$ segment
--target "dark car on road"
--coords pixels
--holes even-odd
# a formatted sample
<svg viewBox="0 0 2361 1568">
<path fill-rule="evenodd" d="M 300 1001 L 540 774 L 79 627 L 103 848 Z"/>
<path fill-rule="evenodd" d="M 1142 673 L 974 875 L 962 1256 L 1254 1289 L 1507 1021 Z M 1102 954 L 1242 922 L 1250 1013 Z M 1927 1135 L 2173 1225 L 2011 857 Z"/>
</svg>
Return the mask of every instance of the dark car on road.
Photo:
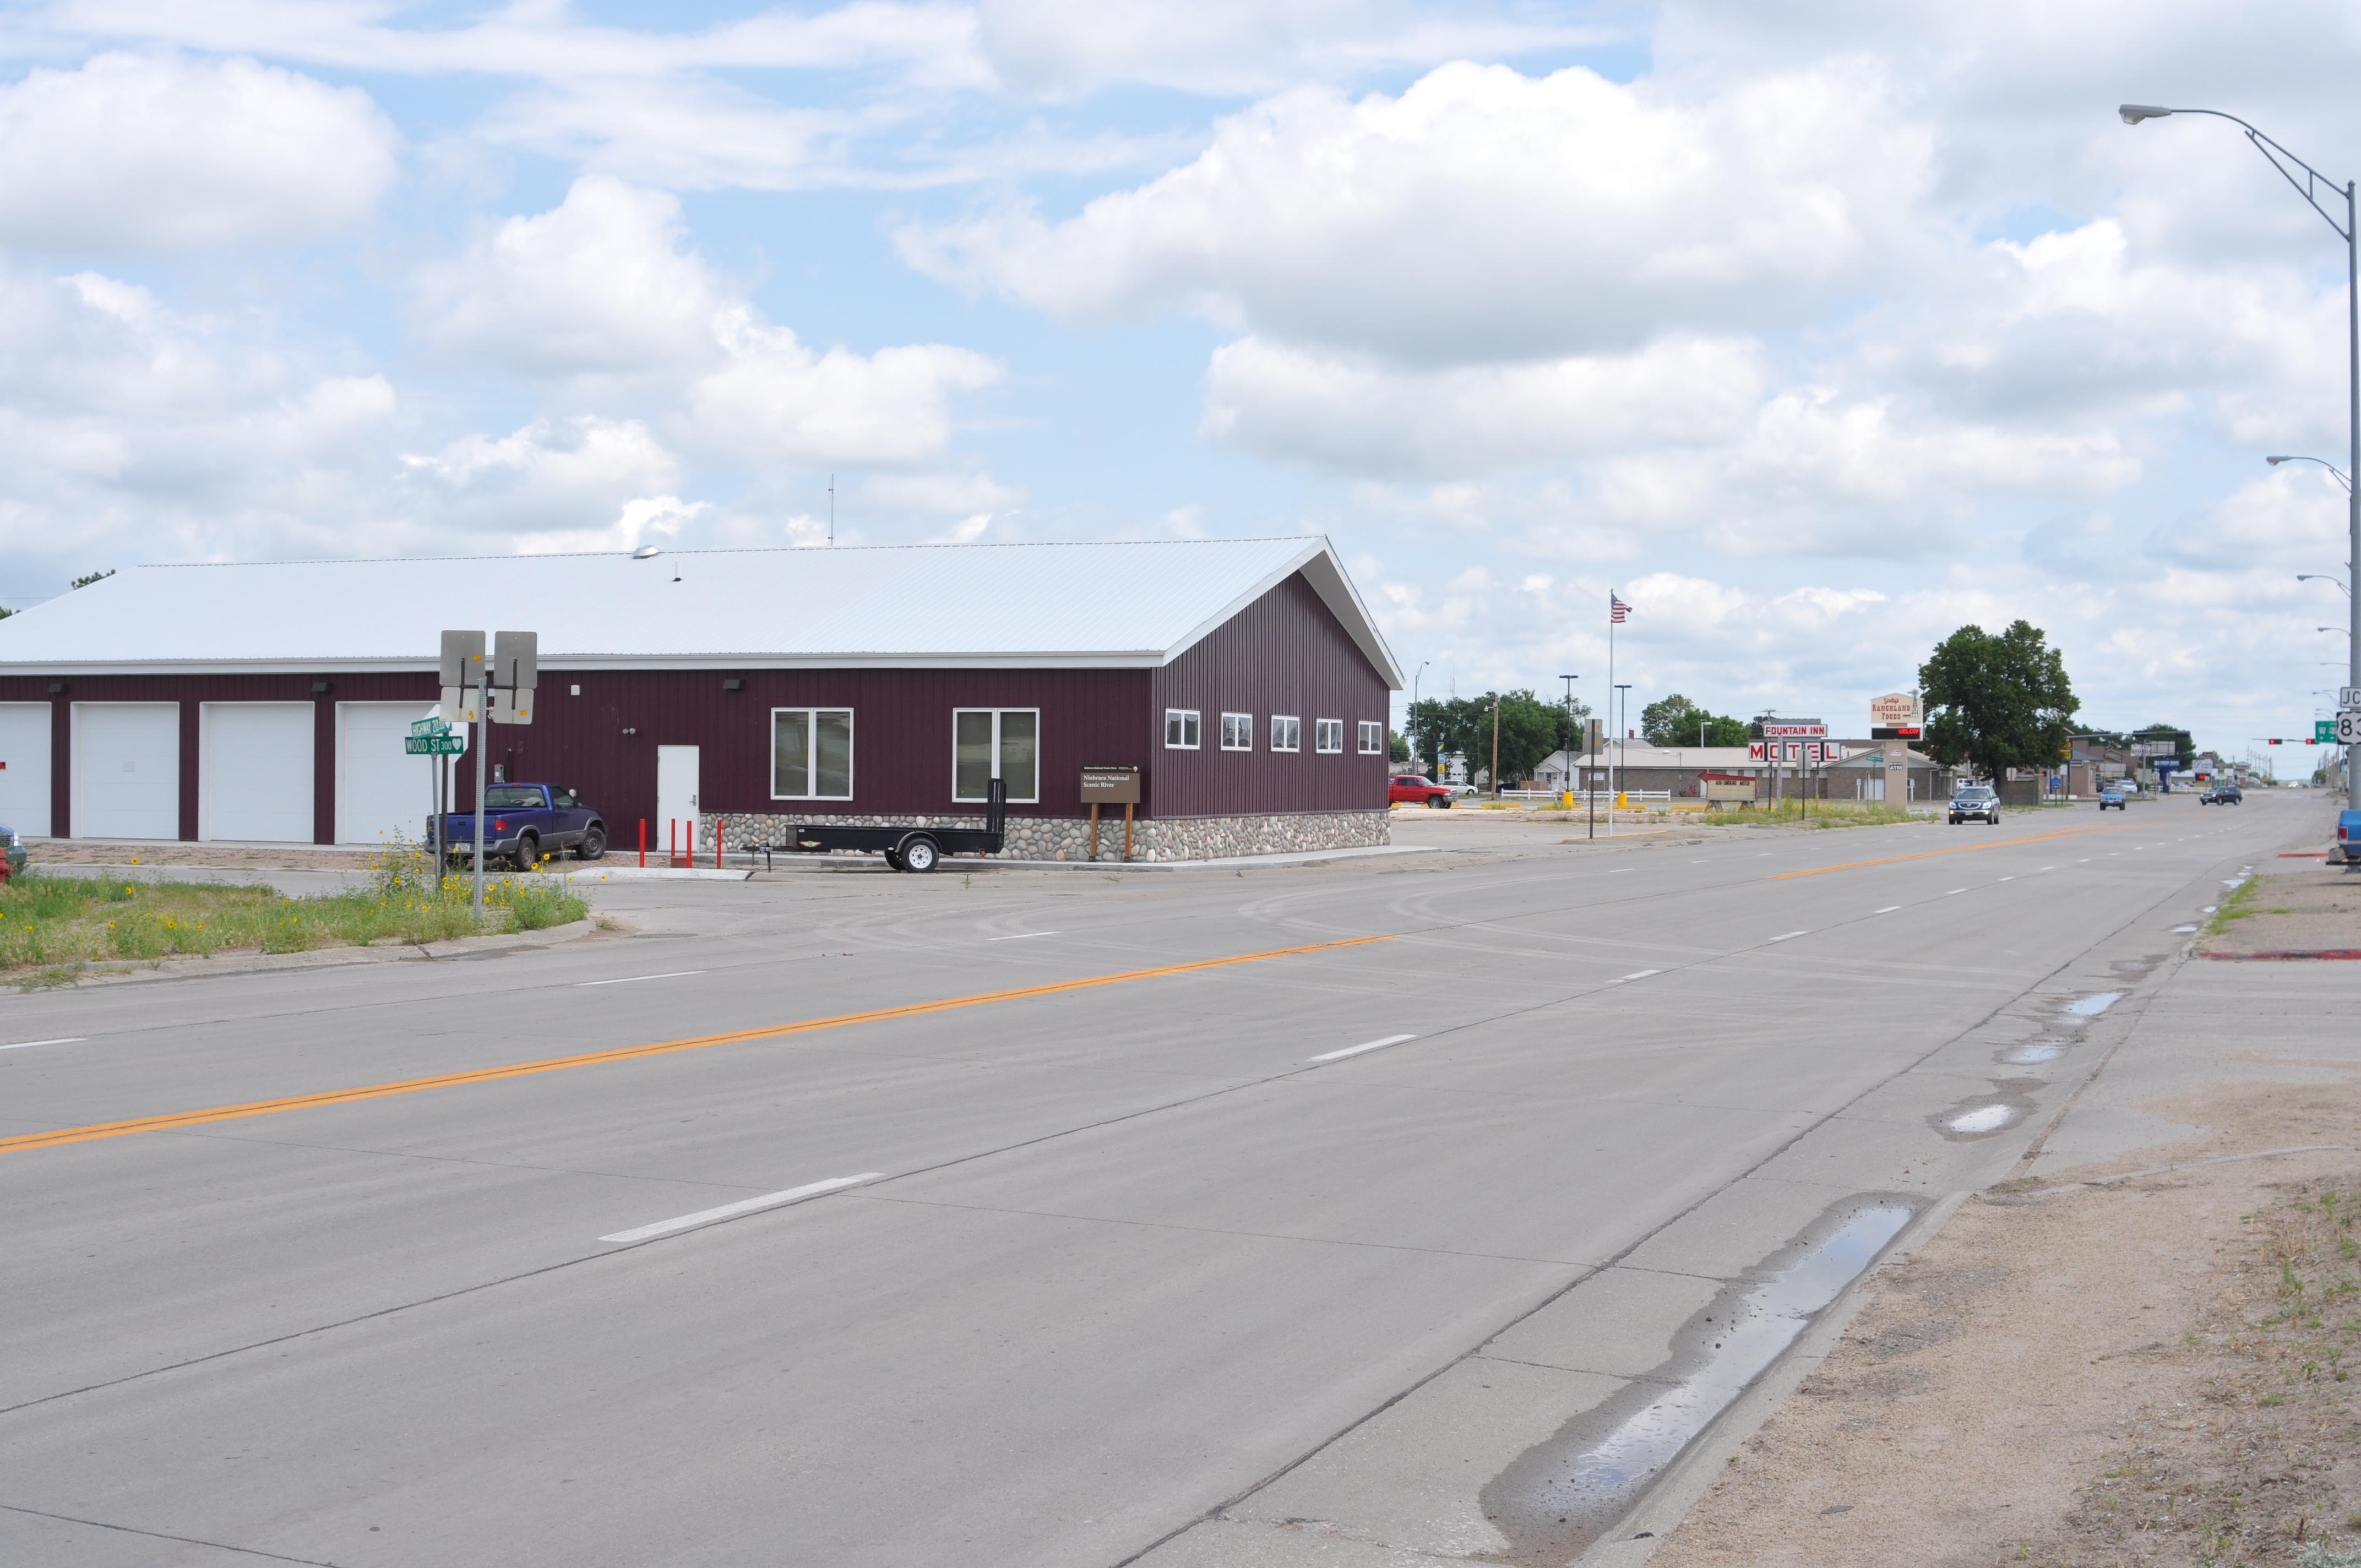
<svg viewBox="0 0 2361 1568">
<path fill-rule="evenodd" d="M 2243 794 L 2241 786 L 2235 783 L 2222 783 L 2210 787 L 2200 797 L 2200 804 L 2243 804 Z"/>
<path fill-rule="evenodd" d="M 1998 825 L 2001 820 L 2001 803 L 1995 790 L 1986 784 L 1966 784 L 1956 788 L 1949 805 L 1949 820 L 1953 826 L 1972 818 Z"/>
<path fill-rule="evenodd" d="M 1435 808 L 1450 808 L 1455 793 L 1451 786 L 1436 783 L 1423 776 L 1413 773 L 1394 775 L 1389 782 L 1389 799 L 1391 804 L 1422 804 Z"/>
<path fill-rule="evenodd" d="M 544 784 L 494 784 L 485 793 L 484 852 L 488 861 L 503 858 L 522 871 L 544 857 L 568 850 L 583 861 L 598 861 L 607 850 L 608 836 L 602 814 L 582 804 L 571 790 Z M 442 844 L 445 856 L 471 857 L 474 851 L 475 820 L 471 814 L 453 813 L 444 817 L 440 834 L 430 830 L 430 839 Z"/>
</svg>

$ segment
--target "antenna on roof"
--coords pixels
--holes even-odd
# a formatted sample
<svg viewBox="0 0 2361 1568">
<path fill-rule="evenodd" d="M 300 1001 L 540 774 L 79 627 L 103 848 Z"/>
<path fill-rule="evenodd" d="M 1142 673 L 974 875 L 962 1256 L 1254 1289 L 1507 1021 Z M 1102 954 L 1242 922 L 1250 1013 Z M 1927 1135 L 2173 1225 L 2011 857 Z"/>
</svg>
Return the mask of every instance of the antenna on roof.
<svg viewBox="0 0 2361 1568">
<path fill-rule="evenodd" d="M 836 489 L 834 474 L 831 473 L 828 488 L 829 506 L 827 543 L 832 548 L 833 543 L 835 514 L 835 499 Z"/>
</svg>

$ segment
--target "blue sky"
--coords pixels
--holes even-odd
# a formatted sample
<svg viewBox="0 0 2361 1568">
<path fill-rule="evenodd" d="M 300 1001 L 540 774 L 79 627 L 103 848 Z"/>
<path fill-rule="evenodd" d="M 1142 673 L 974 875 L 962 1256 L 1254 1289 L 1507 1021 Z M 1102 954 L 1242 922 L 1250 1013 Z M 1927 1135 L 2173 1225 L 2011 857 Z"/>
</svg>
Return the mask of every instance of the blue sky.
<svg viewBox="0 0 2361 1568">
<path fill-rule="evenodd" d="M 0 601 L 31 603 L 89 568 L 146 561 L 813 542 L 834 474 L 844 543 L 1327 532 L 1424 690 L 1603 688 L 1606 589 L 1636 606 L 1617 651 L 1636 703 L 1677 689 L 1722 711 L 1817 713 L 1850 729 L 1959 623 L 2030 618 L 2061 645 L 2092 724 L 2178 720 L 2233 753 L 2264 734 L 2304 734 L 2344 652 L 2342 595 L 2295 575 L 2342 569 L 2344 495 L 2320 470 L 2266 469 L 2267 451 L 2342 452 L 2343 247 L 2224 125 L 2181 118 L 2128 129 L 2111 112 L 2125 98 L 2234 109 L 2345 178 L 2361 27 L 2349 7 L 2297 3 L 2258 17 L 2198 3 L 1569 5 L 1357 0 L 920 3 L 781 6 L 81 2 L 0 7 Z"/>
</svg>

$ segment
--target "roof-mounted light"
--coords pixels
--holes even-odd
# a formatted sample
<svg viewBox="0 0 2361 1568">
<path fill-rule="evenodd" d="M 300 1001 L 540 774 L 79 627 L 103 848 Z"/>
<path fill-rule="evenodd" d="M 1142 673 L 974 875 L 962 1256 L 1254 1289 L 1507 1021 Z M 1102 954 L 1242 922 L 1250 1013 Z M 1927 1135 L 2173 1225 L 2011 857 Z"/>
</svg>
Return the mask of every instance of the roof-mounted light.
<svg viewBox="0 0 2361 1568">
<path fill-rule="evenodd" d="M 633 552 L 631 559 L 643 560 L 654 558 L 661 554 L 659 547 L 653 544 L 647 544 L 640 547 Z"/>
</svg>

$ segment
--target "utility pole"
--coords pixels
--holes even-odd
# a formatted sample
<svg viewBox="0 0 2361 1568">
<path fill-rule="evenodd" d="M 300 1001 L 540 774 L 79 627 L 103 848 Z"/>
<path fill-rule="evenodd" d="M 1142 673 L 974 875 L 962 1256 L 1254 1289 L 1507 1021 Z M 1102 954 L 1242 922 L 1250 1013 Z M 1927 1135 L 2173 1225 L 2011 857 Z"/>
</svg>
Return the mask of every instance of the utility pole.
<svg viewBox="0 0 2361 1568">
<path fill-rule="evenodd" d="M 1579 677 L 1576 674 L 1562 674 L 1562 679 L 1566 683 L 1565 703 L 1568 725 L 1565 740 L 1565 754 L 1567 764 L 1565 793 L 1568 808 L 1571 805 L 1574 761 L 1576 754 L 1576 720 L 1571 688 L 1573 682 Z"/>
<path fill-rule="evenodd" d="M 1493 702 L 1490 779 L 1495 801 L 1499 801 L 1501 792 L 1501 784 L 1499 772 L 1499 729 L 1500 696 L 1496 691 Z"/>
</svg>

